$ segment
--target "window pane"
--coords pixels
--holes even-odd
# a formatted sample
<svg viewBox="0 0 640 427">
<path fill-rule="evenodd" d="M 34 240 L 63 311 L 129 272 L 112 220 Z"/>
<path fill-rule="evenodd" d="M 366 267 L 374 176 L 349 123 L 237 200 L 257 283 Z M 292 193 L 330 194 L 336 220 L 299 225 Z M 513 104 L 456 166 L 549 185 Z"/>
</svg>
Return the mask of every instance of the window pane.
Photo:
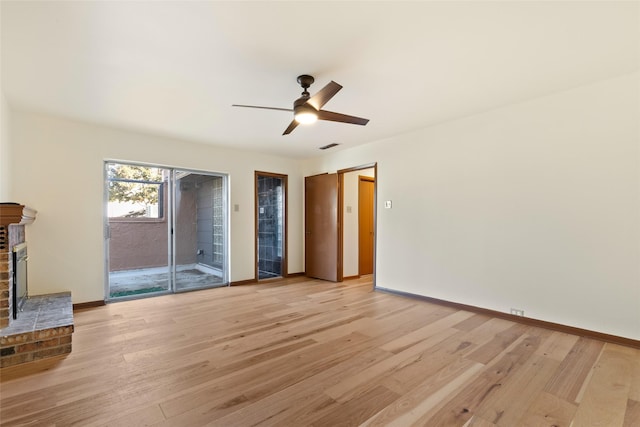
<svg viewBox="0 0 640 427">
<path fill-rule="evenodd" d="M 163 169 L 154 167 L 113 163 L 108 163 L 108 170 L 109 199 L 108 208 L 108 217 L 113 218 L 152 218 L 157 219 L 163 217 L 163 200 L 164 192 L 163 183 L 165 179 Z"/>
<path fill-rule="evenodd" d="M 162 195 L 161 191 L 163 184 L 146 184 L 133 182 L 109 181 L 109 192 L 108 215 L 111 218 L 162 218 L 162 211 L 161 207 Z"/>
</svg>

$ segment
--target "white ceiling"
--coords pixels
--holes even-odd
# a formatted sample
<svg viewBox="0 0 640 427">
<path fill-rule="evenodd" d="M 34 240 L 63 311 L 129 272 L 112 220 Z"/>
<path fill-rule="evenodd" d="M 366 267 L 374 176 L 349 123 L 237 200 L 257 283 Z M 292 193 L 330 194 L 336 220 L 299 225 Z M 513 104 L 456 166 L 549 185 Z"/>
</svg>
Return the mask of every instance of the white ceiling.
<svg viewBox="0 0 640 427">
<path fill-rule="evenodd" d="M 342 143 L 338 150 L 606 78 L 637 71 L 640 64 L 640 2 L 636 1 L 512 1 L 315 2 L 299 1 L 275 2 L 162 1 L 1 1 L 2 90 L 11 107 L 38 111 L 180 139 L 301 158 L 319 155 L 318 147 L 330 143 Z M 291 135 L 281 136 L 292 117 L 288 112 L 235 108 L 231 104 L 249 104 L 289 108 L 302 91 L 295 78 L 304 72 L 316 78 L 311 95 L 333 79 L 345 87 L 323 108 L 371 119 L 366 127 L 324 121 L 297 128 Z"/>
</svg>

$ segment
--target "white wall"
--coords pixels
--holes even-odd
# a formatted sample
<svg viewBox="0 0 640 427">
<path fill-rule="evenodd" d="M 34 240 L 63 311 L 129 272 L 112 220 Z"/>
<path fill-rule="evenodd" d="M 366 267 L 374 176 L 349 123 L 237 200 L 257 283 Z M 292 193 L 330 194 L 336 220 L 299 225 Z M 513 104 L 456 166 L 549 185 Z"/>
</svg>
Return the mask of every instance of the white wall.
<svg viewBox="0 0 640 427">
<path fill-rule="evenodd" d="M 303 174 L 309 175 L 378 161 L 377 286 L 507 312 L 512 308 L 524 309 L 525 316 L 640 340 L 640 74 L 634 73 L 447 123 L 303 162 Z M 393 200 L 393 209 L 383 209 L 384 200 Z"/>
<path fill-rule="evenodd" d="M 182 168 L 228 173 L 231 192 L 231 206 L 239 204 L 239 212 L 231 211 L 231 281 L 254 279 L 254 169 L 289 175 L 290 194 L 302 194 L 302 180 L 297 161 L 247 152 L 216 148 L 208 145 L 190 143 L 83 123 L 32 113 L 12 111 L 11 118 L 12 142 L 12 158 L 15 163 L 12 191 L 15 199 L 38 210 L 36 221 L 26 229 L 30 253 L 30 294 L 41 294 L 71 290 L 74 303 L 100 300 L 104 299 L 103 192 L 103 161 L 107 159 L 151 163 Z M 303 271 L 302 250 L 301 198 L 289 199 L 288 272 L 294 273 Z"/>
<path fill-rule="evenodd" d="M 10 123 L 9 117 L 10 115 L 10 111 L 4 95 L 1 91 L 0 94 L 0 202 L 12 202 L 11 187 L 12 180 L 11 175 L 12 170 L 11 165 Z"/>
<path fill-rule="evenodd" d="M 357 276 L 359 273 L 359 207 L 358 201 L 359 187 L 359 176 L 375 177 L 375 168 L 370 168 L 344 173 L 343 193 L 344 197 L 343 214 L 343 277 Z"/>
</svg>

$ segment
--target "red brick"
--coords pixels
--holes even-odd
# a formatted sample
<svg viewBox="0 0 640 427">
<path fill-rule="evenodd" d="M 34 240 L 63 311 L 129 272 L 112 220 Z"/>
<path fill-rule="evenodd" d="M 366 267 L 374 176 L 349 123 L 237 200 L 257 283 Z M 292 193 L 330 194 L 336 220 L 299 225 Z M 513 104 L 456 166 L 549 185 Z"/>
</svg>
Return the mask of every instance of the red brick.
<svg viewBox="0 0 640 427">
<path fill-rule="evenodd" d="M 4 347 L 0 348 L 0 357 L 5 357 L 13 355 L 16 353 L 15 348 L 15 346 L 10 346 L 8 347 Z"/>
<path fill-rule="evenodd" d="M 35 339 L 42 339 L 64 335 L 70 335 L 73 331 L 73 326 L 65 326 L 67 327 L 62 327 L 47 329 L 35 332 Z"/>
<path fill-rule="evenodd" d="M 4 368 L 5 367 L 17 365 L 23 363 L 29 362 L 33 360 L 33 353 L 26 353 L 24 354 L 20 354 L 12 356 L 0 358 L 0 367 Z"/>
<path fill-rule="evenodd" d="M 47 348 L 55 347 L 60 344 L 58 338 L 52 338 L 52 339 L 23 344 L 16 346 L 16 352 L 19 353 L 34 351 Z"/>
<path fill-rule="evenodd" d="M 5 346 L 33 341 L 33 335 L 32 331 L 27 333 L 14 335 L 0 338 L 0 346 Z"/>
<path fill-rule="evenodd" d="M 71 345 L 66 345 L 37 351 L 33 353 L 33 360 L 39 359 L 70 353 L 71 351 Z"/>
</svg>

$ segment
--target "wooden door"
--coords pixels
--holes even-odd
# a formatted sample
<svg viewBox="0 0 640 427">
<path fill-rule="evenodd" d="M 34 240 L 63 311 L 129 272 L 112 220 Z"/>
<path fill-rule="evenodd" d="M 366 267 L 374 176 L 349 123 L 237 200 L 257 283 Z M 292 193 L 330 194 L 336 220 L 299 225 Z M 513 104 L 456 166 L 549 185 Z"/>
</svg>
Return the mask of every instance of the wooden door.
<svg viewBox="0 0 640 427">
<path fill-rule="evenodd" d="M 373 274 L 374 256 L 374 240 L 375 236 L 374 229 L 374 189 L 375 183 L 374 178 L 360 176 L 359 179 L 358 205 L 359 243 L 359 275 Z"/>
<path fill-rule="evenodd" d="M 305 270 L 306 276 L 331 281 L 337 281 L 338 275 L 338 178 L 336 173 L 305 177 Z"/>
</svg>

